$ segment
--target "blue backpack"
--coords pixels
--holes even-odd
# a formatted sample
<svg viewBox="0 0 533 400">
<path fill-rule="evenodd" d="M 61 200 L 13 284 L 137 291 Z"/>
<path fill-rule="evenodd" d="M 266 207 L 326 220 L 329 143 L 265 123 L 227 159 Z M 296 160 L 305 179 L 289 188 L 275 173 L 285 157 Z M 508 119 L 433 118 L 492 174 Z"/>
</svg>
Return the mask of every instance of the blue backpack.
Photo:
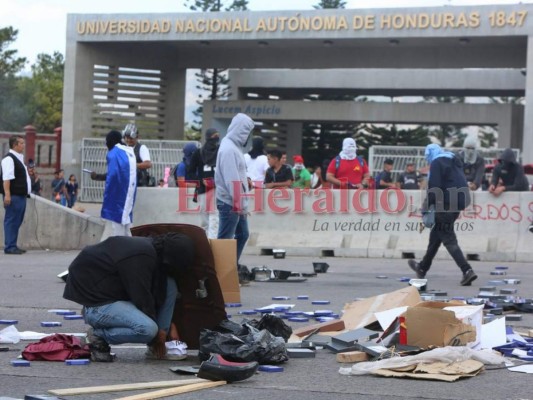
<svg viewBox="0 0 533 400">
<path fill-rule="evenodd" d="M 340 166 L 341 160 L 341 158 L 338 154 L 335 159 L 335 176 Z M 361 156 L 357 156 L 357 158 L 362 168 L 363 167 L 365 166 L 365 162 L 363 157 Z"/>
</svg>

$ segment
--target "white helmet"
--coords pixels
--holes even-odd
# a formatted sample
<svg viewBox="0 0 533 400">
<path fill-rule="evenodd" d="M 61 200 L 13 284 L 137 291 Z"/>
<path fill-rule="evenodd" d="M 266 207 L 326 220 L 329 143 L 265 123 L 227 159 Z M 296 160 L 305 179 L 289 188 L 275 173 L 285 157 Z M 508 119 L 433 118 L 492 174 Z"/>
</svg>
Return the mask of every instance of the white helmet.
<svg viewBox="0 0 533 400">
<path fill-rule="evenodd" d="M 135 123 L 130 123 L 126 125 L 122 132 L 123 137 L 127 136 L 128 137 L 135 139 L 138 135 L 139 134 L 137 126 L 136 127 Z"/>
</svg>

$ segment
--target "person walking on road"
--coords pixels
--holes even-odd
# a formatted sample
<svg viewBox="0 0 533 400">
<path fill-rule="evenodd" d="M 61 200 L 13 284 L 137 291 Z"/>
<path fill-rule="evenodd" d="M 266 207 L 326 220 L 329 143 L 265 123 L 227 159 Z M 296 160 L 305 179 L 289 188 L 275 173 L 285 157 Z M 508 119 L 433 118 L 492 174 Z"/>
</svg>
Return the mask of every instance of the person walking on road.
<svg viewBox="0 0 533 400">
<path fill-rule="evenodd" d="M 445 151 L 438 144 L 431 144 L 426 147 L 425 158 L 430 164 L 426 202 L 425 213 L 434 213 L 434 222 L 430 233 L 429 242 L 426 253 L 420 262 L 410 259 L 407 264 L 416 274 L 417 278 L 424 279 L 441 244 L 443 244 L 462 272 L 461 286 L 470 286 L 477 276 L 466 259 L 458 243 L 454 228 L 454 224 L 458 217 L 461 210 L 465 209 L 470 203 L 470 195 L 467 182 L 463 170 L 463 165 L 461 159 L 452 153 Z"/>
</svg>

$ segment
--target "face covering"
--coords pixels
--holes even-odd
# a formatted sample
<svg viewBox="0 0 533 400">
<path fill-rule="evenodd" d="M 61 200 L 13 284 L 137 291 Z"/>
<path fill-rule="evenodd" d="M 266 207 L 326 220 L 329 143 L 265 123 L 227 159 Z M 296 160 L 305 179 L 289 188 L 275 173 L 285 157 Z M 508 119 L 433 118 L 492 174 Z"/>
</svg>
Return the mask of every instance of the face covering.
<svg viewBox="0 0 533 400">
<path fill-rule="evenodd" d="M 465 164 L 473 164 L 476 162 L 477 156 L 477 150 L 472 148 L 465 148 L 464 151 L 464 160 L 463 160 Z"/>
<path fill-rule="evenodd" d="M 354 139 L 350 138 L 345 138 L 343 141 L 343 145 L 342 150 L 339 154 L 339 155 L 341 159 L 352 160 L 356 158 L 356 143 Z"/>
<path fill-rule="evenodd" d="M 300 163 L 296 163 L 294 166 L 295 169 L 298 170 L 302 170 L 304 169 L 304 165 Z"/>
</svg>

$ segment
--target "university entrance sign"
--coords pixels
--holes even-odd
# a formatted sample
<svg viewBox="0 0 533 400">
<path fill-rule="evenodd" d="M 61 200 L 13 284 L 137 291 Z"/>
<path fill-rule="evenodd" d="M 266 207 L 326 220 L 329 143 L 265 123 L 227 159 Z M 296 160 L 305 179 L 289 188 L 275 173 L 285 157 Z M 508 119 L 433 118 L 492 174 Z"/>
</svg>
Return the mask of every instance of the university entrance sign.
<svg viewBox="0 0 533 400">
<path fill-rule="evenodd" d="M 159 14 L 74 14 L 68 16 L 63 119 L 63 166 L 80 166 L 80 146 L 82 138 L 101 135 L 108 130 L 120 128 L 128 121 L 133 120 L 143 127 L 141 134 L 146 138 L 182 139 L 183 133 L 186 69 L 203 68 L 345 69 L 381 68 L 389 70 L 393 78 L 396 69 L 464 69 L 469 68 L 492 69 L 497 68 L 523 70 L 533 63 L 533 6 L 520 4 L 511 6 L 447 7 L 424 8 L 328 10 Z M 533 74 L 524 76 L 526 105 L 524 110 L 522 148 L 533 148 Z M 250 104 L 250 113 L 254 118 L 272 117 L 284 112 L 274 103 L 271 108 Z M 533 162 L 532 152 L 524 152 L 524 161 Z M 232 107 L 217 102 L 216 107 Z"/>
</svg>

